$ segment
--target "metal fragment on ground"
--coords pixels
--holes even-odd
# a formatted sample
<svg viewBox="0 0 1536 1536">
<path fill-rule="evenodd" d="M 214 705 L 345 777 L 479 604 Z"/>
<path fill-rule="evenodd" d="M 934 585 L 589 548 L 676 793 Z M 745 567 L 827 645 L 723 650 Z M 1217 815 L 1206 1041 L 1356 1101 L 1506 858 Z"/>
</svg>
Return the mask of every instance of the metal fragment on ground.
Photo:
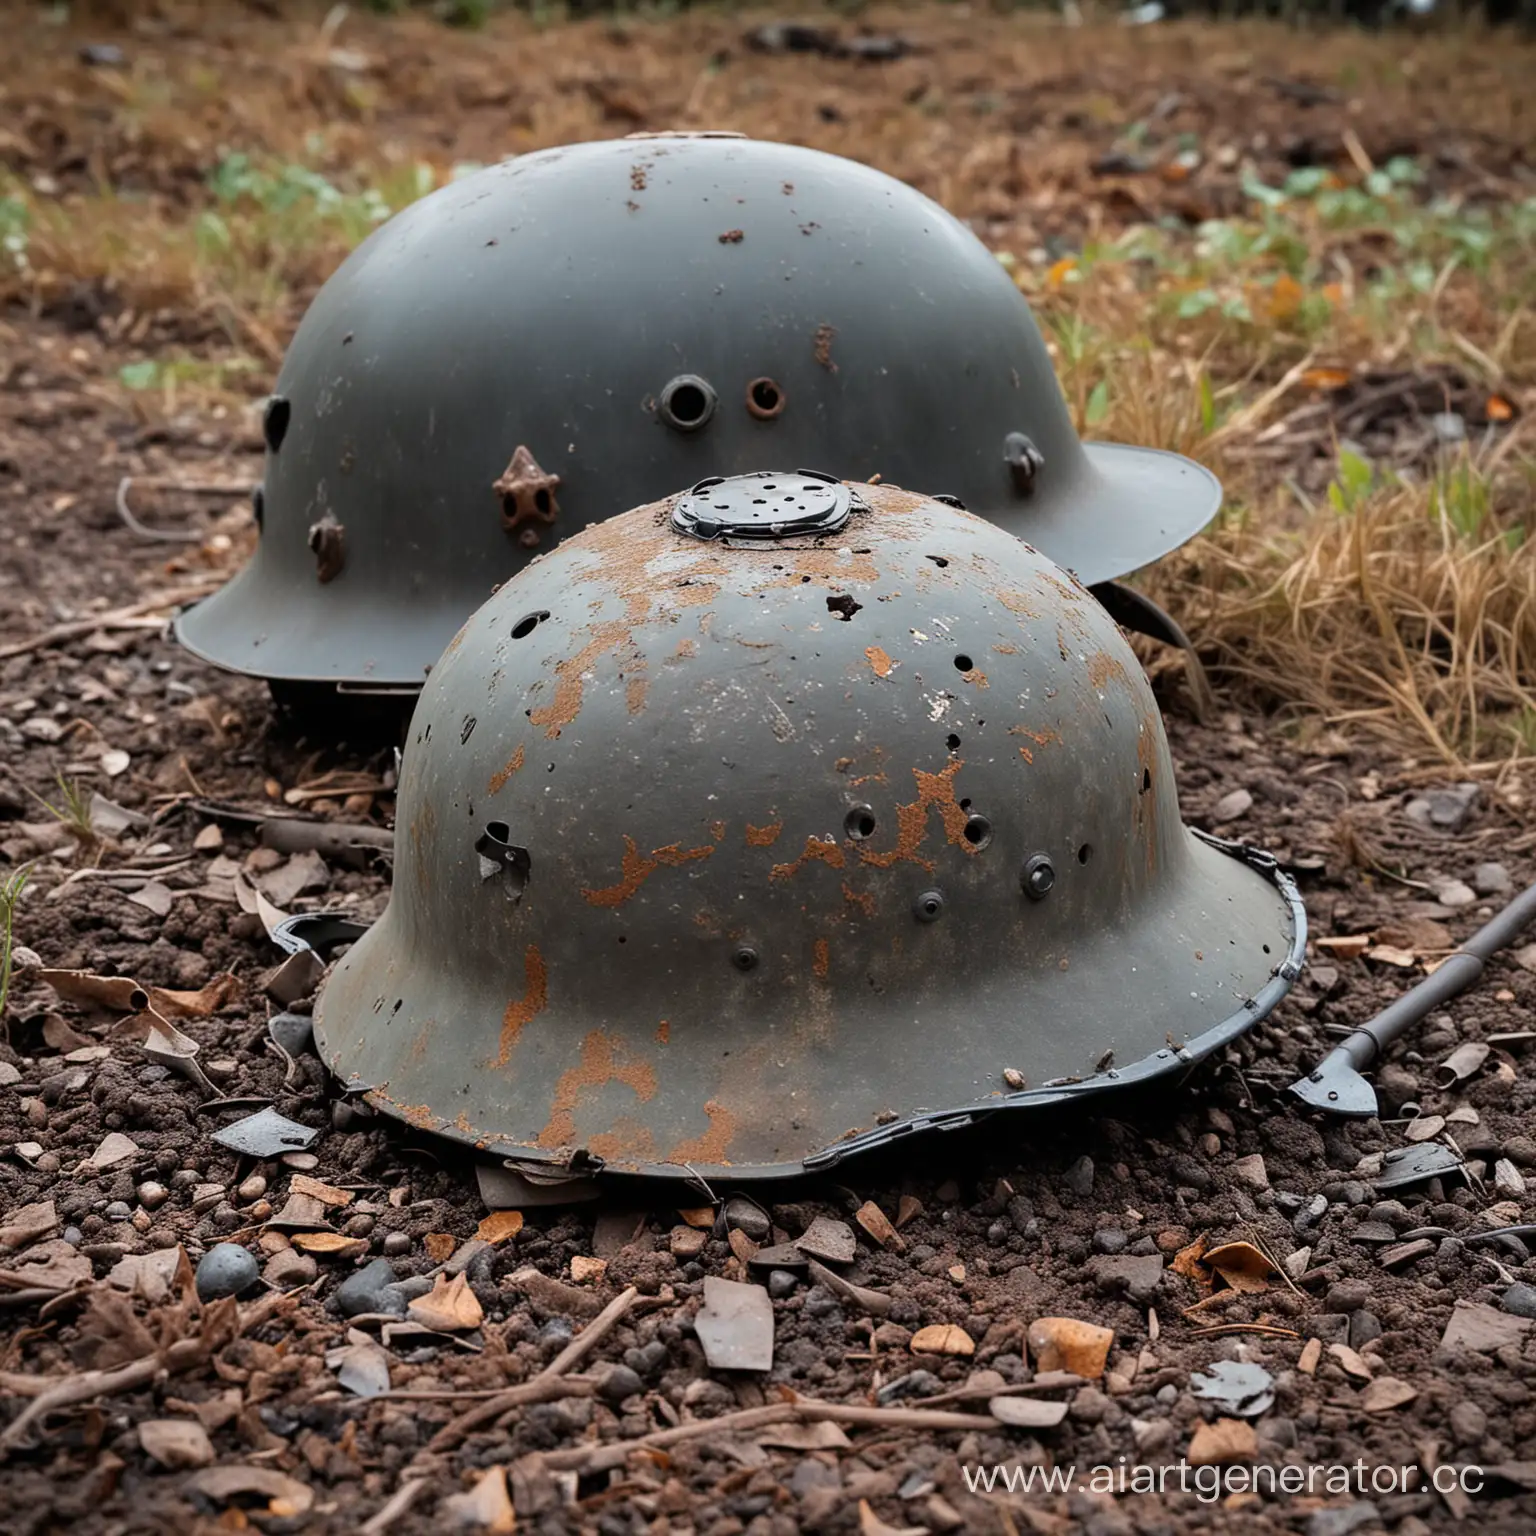
<svg viewBox="0 0 1536 1536">
<path fill-rule="evenodd" d="M 831 1263 L 847 1264 L 852 1262 L 856 1253 L 856 1240 L 852 1230 L 847 1223 L 827 1217 L 816 1217 L 802 1235 L 794 1240 L 793 1246 L 808 1257 Z"/>
<path fill-rule="evenodd" d="M 266 1158 L 308 1148 L 320 1134 L 318 1130 L 305 1126 L 282 1115 L 273 1108 L 268 1108 L 213 1132 L 212 1140 L 230 1149 L 248 1156 Z"/>
<path fill-rule="evenodd" d="M 1382 1173 L 1373 1181 L 1376 1190 L 1389 1190 L 1464 1171 L 1461 1158 L 1446 1145 L 1436 1142 L 1425 1142 L 1389 1151 L 1385 1156 Z"/>
<path fill-rule="evenodd" d="M 1246 1417 L 1257 1417 L 1274 1405 L 1273 1377 L 1266 1369 L 1250 1362 L 1220 1360 L 1215 1362 L 1204 1372 L 1192 1373 L 1190 1380 L 1196 1396 L 1216 1403 L 1221 1411 Z"/>
<path fill-rule="evenodd" d="M 479 1162 L 474 1166 L 481 1199 L 490 1211 L 520 1209 L 537 1206 L 551 1206 L 591 1201 L 599 1197 L 600 1191 L 596 1182 L 589 1177 L 565 1175 L 535 1179 L 518 1170 L 501 1164 Z"/>
<path fill-rule="evenodd" d="M 767 1371 L 773 1366 L 774 1324 L 772 1303 L 764 1287 L 708 1276 L 704 1282 L 704 1304 L 695 1319 L 695 1329 L 710 1369 Z"/>
</svg>

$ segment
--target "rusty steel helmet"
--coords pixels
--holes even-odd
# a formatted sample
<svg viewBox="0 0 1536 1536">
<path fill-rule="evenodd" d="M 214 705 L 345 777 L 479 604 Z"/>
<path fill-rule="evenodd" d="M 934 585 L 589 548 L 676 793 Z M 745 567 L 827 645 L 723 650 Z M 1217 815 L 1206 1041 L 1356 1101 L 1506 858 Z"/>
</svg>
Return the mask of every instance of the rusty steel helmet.
<svg viewBox="0 0 1536 1536">
<path fill-rule="evenodd" d="M 225 588 L 180 617 L 180 641 L 209 662 L 271 679 L 365 690 L 415 690 L 463 619 L 541 550 L 601 519 L 704 478 L 796 462 L 950 495 L 1094 584 L 1144 565 L 1184 542 L 1217 511 L 1221 487 L 1206 469 L 1172 453 L 1078 440 L 1030 308 L 994 256 L 957 220 L 911 187 L 853 161 L 804 148 L 700 133 L 587 143 L 532 153 L 465 177 L 409 207 L 373 234 L 326 283 L 300 324 L 265 412 L 266 466 L 256 505 L 261 531 L 255 557 Z"/>
<path fill-rule="evenodd" d="M 1188 1066 L 1267 1016 L 1298 974 L 1306 928 L 1295 889 L 1267 855 L 1197 835 L 1182 825 L 1163 726 L 1144 674 L 1115 623 L 1074 578 L 994 525 L 931 498 L 802 472 L 706 480 L 687 493 L 595 525 L 531 564 L 476 613 L 450 644 L 417 703 L 402 761 L 393 894 L 385 914 L 337 964 L 314 1011 L 322 1053 L 343 1083 L 404 1120 L 529 1165 L 651 1174 L 793 1175 L 912 1131 L 1141 1081 Z"/>
</svg>

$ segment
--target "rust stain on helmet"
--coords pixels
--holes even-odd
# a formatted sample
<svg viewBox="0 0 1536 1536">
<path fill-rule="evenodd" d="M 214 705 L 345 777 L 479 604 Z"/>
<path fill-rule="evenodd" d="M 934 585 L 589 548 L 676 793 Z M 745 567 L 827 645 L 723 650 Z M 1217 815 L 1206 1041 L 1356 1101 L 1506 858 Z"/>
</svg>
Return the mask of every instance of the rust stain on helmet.
<svg viewBox="0 0 1536 1536">
<path fill-rule="evenodd" d="M 830 947 L 828 939 L 822 938 L 815 941 L 813 947 L 813 973 L 817 978 L 824 979 L 828 976 L 830 967 Z"/>
<path fill-rule="evenodd" d="M 938 810 L 947 840 L 969 855 L 979 854 L 980 848 L 964 837 L 969 815 L 956 798 L 954 779 L 963 765 L 963 759 L 953 758 L 945 768 L 935 775 L 913 767 L 912 771 L 918 792 L 917 800 L 896 807 L 897 836 L 894 848 L 882 851 L 859 847 L 859 856 L 864 863 L 880 868 L 890 868 L 900 862 L 911 862 L 930 872 L 934 867 L 933 861 L 920 856 L 919 851 L 926 839 L 930 810 Z"/>
<path fill-rule="evenodd" d="M 534 524 L 554 524 L 560 508 L 554 493 L 561 484 L 561 476 L 543 471 L 526 445 L 518 445 L 506 469 L 492 486 L 500 502 L 503 527 L 509 532 L 517 532 L 521 544 L 530 549 L 540 543 L 540 532 Z"/>
<path fill-rule="evenodd" d="M 498 1045 L 498 1053 L 490 1065 L 498 1069 L 507 1065 L 523 1028 L 546 1008 L 548 1000 L 547 968 L 538 944 L 528 944 L 524 958 L 525 990 L 522 996 L 509 1002 L 503 1016 Z"/>
<path fill-rule="evenodd" d="M 678 1143 L 668 1152 L 667 1161 L 680 1164 L 693 1163 L 728 1165 L 729 1159 L 726 1154 L 737 1131 L 737 1116 L 714 1098 L 704 1102 L 704 1111 L 709 1120 L 709 1130 L 698 1136 Z"/>
<path fill-rule="evenodd" d="M 888 652 L 879 646 L 870 646 L 865 648 L 864 654 L 870 666 L 878 677 L 882 678 L 889 675 L 893 666 L 893 662 Z"/>
<path fill-rule="evenodd" d="M 1106 651 L 1101 650 L 1089 655 L 1087 663 L 1087 678 L 1090 686 L 1096 690 L 1102 689 L 1107 683 L 1113 680 L 1124 681 L 1127 675 L 1122 661 Z"/>
<path fill-rule="evenodd" d="M 855 891 L 845 881 L 842 886 L 842 894 L 846 904 L 857 908 L 866 918 L 873 918 L 876 914 L 876 900 L 872 893 Z"/>
<path fill-rule="evenodd" d="M 715 850 L 714 846 L 701 846 L 686 850 L 676 843 L 655 849 L 647 856 L 641 855 L 633 838 L 625 834 L 625 850 L 621 859 L 621 879 L 617 884 L 603 889 L 583 889 L 581 895 L 593 906 L 616 908 L 629 900 L 646 880 L 662 866 L 677 867 L 694 860 L 707 859 Z"/>
<path fill-rule="evenodd" d="M 748 822 L 745 832 L 745 840 L 748 847 L 769 847 L 780 837 L 784 825 L 782 819 L 759 827 Z"/>
<path fill-rule="evenodd" d="M 525 755 L 525 745 L 520 743 L 505 765 L 490 777 L 488 784 L 488 793 L 495 794 L 502 789 L 514 773 L 518 772 L 524 765 Z"/>
<path fill-rule="evenodd" d="M 548 1149 L 574 1146 L 577 1140 L 574 1115 L 586 1095 L 615 1081 L 629 1087 L 643 1104 L 655 1096 L 657 1085 L 654 1069 L 642 1060 L 627 1060 L 624 1043 L 614 1041 L 600 1028 L 587 1033 L 582 1043 L 579 1063 L 562 1074 L 556 1083 L 548 1121 L 537 1137 L 537 1146 Z"/>
<path fill-rule="evenodd" d="M 821 862 L 839 870 L 845 867 L 845 853 L 843 847 L 835 841 L 822 839 L 814 835 L 807 836 L 803 852 L 793 861 L 774 865 L 769 873 L 772 880 L 782 880 L 791 878 L 809 862 Z"/>
</svg>

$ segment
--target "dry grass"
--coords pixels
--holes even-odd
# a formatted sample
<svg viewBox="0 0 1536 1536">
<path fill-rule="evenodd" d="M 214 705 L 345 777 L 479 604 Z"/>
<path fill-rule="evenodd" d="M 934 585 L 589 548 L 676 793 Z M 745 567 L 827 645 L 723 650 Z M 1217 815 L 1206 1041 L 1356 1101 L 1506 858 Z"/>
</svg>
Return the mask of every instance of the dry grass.
<svg viewBox="0 0 1536 1536">
<path fill-rule="evenodd" d="M 1042 15 L 961 14 L 947 6 L 871 12 L 841 26 L 902 31 L 920 51 L 885 68 L 745 51 L 741 31 L 760 17 L 716 13 L 548 26 L 510 15 L 479 34 L 445 29 L 420 13 L 392 18 L 314 10 L 273 22 L 238 9 L 162 7 L 189 26 L 79 32 L 27 15 L 12 67 L 0 71 L 0 302 L 42 314 L 100 310 L 104 366 L 143 413 L 196 410 L 261 393 L 309 296 L 372 224 L 472 162 L 641 127 L 726 126 L 853 155 L 909 180 L 974 223 L 1036 306 L 1082 430 L 1194 453 L 1225 477 L 1229 508 L 1208 534 L 1142 578 L 1198 638 L 1233 694 L 1348 730 L 1384 733 L 1447 761 L 1536 750 L 1536 552 L 1524 537 L 1533 514 L 1529 412 L 1536 398 L 1536 186 L 1528 161 L 1527 88 L 1536 52 L 1512 37 L 1330 34 L 1327 41 L 1258 24 L 1067 28 Z M 1516 419 L 1471 431 L 1467 448 L 1427 451 L 1411 430 L 1371 426 L 1369 482 L 1346 485 L 1349 447 L 1320 379 L 1438 370 L 1455 382 L 1457 411 L 1499 395 Z M 122 41 L 125 69 L 84 69 L 75 52 L 84 39 Z M 1144 157 L 1145 171 L 1097 175 L 1094 162 L 1110 151 Z M 1323 100 L 1298 103 L 1296 81 L 1322 88 Z M 1317 164 L 1287 184 L 1297 157 Z"/>
</svg>

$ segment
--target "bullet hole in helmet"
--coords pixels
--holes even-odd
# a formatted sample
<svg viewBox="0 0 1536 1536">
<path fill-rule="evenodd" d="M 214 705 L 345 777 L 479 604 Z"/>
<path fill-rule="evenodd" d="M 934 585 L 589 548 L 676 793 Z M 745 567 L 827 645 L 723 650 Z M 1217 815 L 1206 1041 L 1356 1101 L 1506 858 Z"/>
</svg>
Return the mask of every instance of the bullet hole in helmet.
<svg viewBox="0 0 1536 1536">
<path fill-rule="evenodd" d="M 480 861 L 480 873 L 482 881 L 500 878 L 507 898 L 515 903 L 521 900 L 531 872 L 531 856 L 526 848 L 511 844 L 509 824 L 499 821 L 487 822 L 474 847 Z"/>
<path fill-rule="evenodd" d="M 757 950 L 749 945 L 739 945 L 732 954 L 732 964 L 740 971 L 744 973 L 754 970 L 759 962 L 759 956 Z"/>
<path fill-rule="evenodd" d="M 837 594 L 827 597 L 826 602 L 827 609 L 837 618 L 845 622 L 851 621 L 854 614 L 861 610 L 863 605 L 859 603 L 849 594 Z"/>
<path fill-rule="evenodd" d="M 947 749 L 951 752 L 957 751 L 961 745 L 961 739 L 959 735 L 951 732 L 946 738 L 946 743 Z"/>
<path fill-rule="evenodd" d="M 948 559 L 941 556 L 929 555 L 925 557 L 935 565 L 941 568 L 946 568 L 949 563 Z"/>
<path fill-rule="evenodd" d="M 1151 789 L 1152 780 L 1151 779 L 1150 769 L 1144 768 L 1143 770 L 1140 793 L 1145 794 Z"/>
<path fill-rule="evenodd" d="M 466 715 L 461 728 L 461 745 L 467 743 L 477 724 L 476 717 Z"/>
<path fill-rule="evenodd" d="M 919 922 L 930 923 L 937 921 L 942 915 L 945 904 L 944 894 L 936 889 L 922 892 L 914 902 L 914 915 Z"/>
<path fill-rule="evenodd" d="M 263 435 L 268 450 L 274 454 L 279 452 L 291 420 L 291 402 L 283 396 L 273 395 L 268 400 L 263 416 Z"/>
<path fill-rule="evenodd" d="M 988 818 L 979 814 L 969 815 L 962 829 L 962 834 L 967 843 L 977 850 L 984 848 L 991 840 L 992 826 Z"/>
<path fill-rule="evenodd" d="M 684 374 L 672 379 L 662 390 L 657 407 L 659 417 L 666 425 L 680 432 L 694 432 L 705 426 L 715 412 L 718 398 L 712 386 L 702 377 Z"/>
<path fill-rule="evenodd" d="M 844 819 L 844 828 L 847 837 L 854 840 L 865 840 L 874 835 L 877 823 L 873 809 L 867 805 L 856 805 L 848 810 Z"/>
<path fill-rule="evenodd" d="M 969 655 L 963 653 L 955 655 L 954 662 L 955 668 L 963 673 L 972 671 L 974 666 L 973 660 Z"/>
<path fill-rule="evenodd" d="M 747 388 L 746 401 L 749 412 L 759 419 L 772 419 L 783 413 L 788 398 L 778 383 L 770 377 L 761 377 L 751 381 Z"/>
<path fill-rule="evenodd" d="M 525 638 L 535 630 L 539 624 L 550 617 L 549 611 L 541 610 L 529 614 L 520 619 L 512 629 L 511 638 L 518 640 Z"/>
<path fill-rule="evenodd" d="M 252 489 L 251 496 L 252 513 L 259 533 L 264 530 L 264 518 L 265 506 L 264 487 L 259 484 Z"/>
<path fill-rule="evenodd" d="M 1077 856 L 1079 863 L 1084 865 L 1088 864 L 1092 856 L 1093 850 L 1090 844 L 1085 843 L 1080 845 L 1077 851 Z"/>
</svg>

